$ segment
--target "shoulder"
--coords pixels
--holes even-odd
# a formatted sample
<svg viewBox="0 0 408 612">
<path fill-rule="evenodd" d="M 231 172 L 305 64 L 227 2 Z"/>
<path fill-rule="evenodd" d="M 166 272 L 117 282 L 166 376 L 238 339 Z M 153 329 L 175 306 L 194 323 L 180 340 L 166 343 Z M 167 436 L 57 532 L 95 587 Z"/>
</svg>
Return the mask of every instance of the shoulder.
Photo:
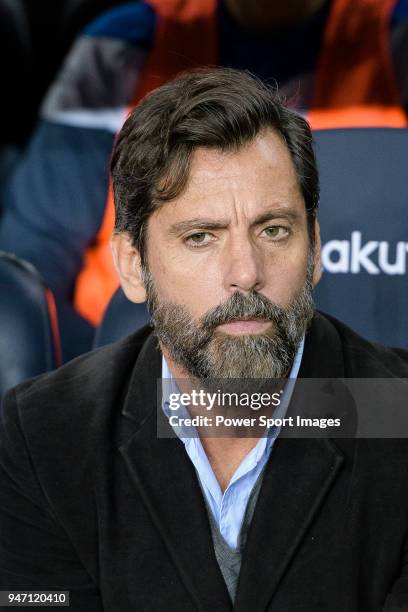
<svg viewBox="0 0 408 612">
<path fill-rule="evenodd" d="M 51 546 L 57 541 L 58 550 L 64 550 L 64 558 L 69 559 L 74 547 L 79 555 L 83 555 L 93 567 L 96 527 L 95 498 L 95 485 L 107 478 L 106 461 L 111 459 L 116 415 L 121 415 L 121 396 L 127 392 L 128 383 L 140 350 L 151 331 L 146 327 L 124 340 L 82 356 L 53 372 L 25 382 L 10 390 L 4 399 L 0 416 L 0 486 L 5 506 L 18 521 L 25 517 Z"/>
<path fill-rule="evenodd" d="M 340 340 L 342 348 L 344 361 L 344 367 L 346 376 L 351 377 L 371 378 L 375 377 L 394 378 L 404 378 L 408 377 L 408 350 L 384 346 L 377 343 L 368 341 L 345 324 L 328 315 L 319 313 L 318 317 L 320 321 L 324 320 L 334 327 Z"/>
<path fill-rule="evenodd" d="M 106 11 L 99 16 L 84 29 L 83 35 L 93 37 L 107 37 L 115 39 L 125 40 L 132 44 L 147 48 L 151 46 L 156 23 L 156 14 L 153 7 L 147 2 L 142 1 L 138 2 L 130 2 L 111 9 Z"/>
<path fill-rule="evenodd" d="M 119 342 L 83 355 L 53 372 L 22 383 L 8 392 L 3 401 L 0 420 L 0 472 L 7 475 L 40 506 L 49 504 L 44 499 L 51 499 L 61 510 L 66 500 L 75 505 L 80 489 L 83 503 L 83 491 L 91 491 L 102 462 L 112 455 L 112 450 L 116 443 L 117 429 L 120 422 L 122 402 L 127 393 L 130 379 L 140 350 L 151 333 L 151 328 L 147 327 Z M 0 478 L 0 485 L 6 489 L 5 483 Z M 83 513 L 82 505 L 78 512 Z"/>
<path fill-rule="evenodd" d="M 142 346 L 151 333 L 151 329 L 147 326 L 118 342 L 90 352 L 77 358 L 56 370 L 19 384 L 6 395 L 2 408 L 2 421 L 19 420 L 23 431 L 30 435 L 38 435 L 47 430 L 47 436 L 64 433 L 81 436 L 80 432 L 86 429 L 89 434 L 89 427 L 100 428 L 109 417 L 113 406 L 119 405 L 127 387 L 135 363 Z"/>
<path fill-rule="evenodd" d="M 132 101 L 140 75 L 153 43 L 157 18 L 155 12 L 148 3 L 141 1 L 121 5 L 103 13 L 87 26 L 74 42 L 42 105 L 41 116 L 43 120 L 76 129 L 108 131 L 109 134 L 115 134 L 123 124 L 124 110 Z"/>
</svg>

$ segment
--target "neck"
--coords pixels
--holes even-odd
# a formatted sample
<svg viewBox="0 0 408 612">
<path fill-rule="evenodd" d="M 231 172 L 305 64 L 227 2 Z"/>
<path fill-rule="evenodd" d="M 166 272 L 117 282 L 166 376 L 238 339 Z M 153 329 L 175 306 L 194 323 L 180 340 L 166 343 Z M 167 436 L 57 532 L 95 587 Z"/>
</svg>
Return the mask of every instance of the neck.
<svg viewBox="0 0 408 612">
<path fill-rule="evenodd" d="M 202 438 L 201 441 L 209 462 L 223 493 L 228 486 L 235 472 L 244 459 L 259 441 L 259 437 L 243 438 Z"/>
<path fill-rule="evenodd" d="M 248 2 L 248 0 L 226 0 L 227 7 L 232 17 L 242 29 L 258 31 L 271 29 L 293 25 L 305 20 L 313 15 L 322 7 L 326 0 L 285 0 L 285 2 L 278 2 L 271 0 L 256 0 Z"/>
</svg>

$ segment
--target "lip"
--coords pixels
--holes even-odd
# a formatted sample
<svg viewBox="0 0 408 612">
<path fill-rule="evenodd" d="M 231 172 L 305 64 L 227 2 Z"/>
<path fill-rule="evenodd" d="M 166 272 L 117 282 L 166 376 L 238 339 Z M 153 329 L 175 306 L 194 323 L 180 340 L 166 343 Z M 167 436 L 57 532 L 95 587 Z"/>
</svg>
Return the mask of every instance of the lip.
<svg viewBox="0 0 408 612">
<path fill-rule="evenodd" d="M 218 326 L 217 330 L 224 333 L 236 335 L 247 334 L 256 334 L 262 333 L 269 329 L 272 323 L 270 320 L 262 319 L 256 319 L 242 318 Z"/>
</svg>

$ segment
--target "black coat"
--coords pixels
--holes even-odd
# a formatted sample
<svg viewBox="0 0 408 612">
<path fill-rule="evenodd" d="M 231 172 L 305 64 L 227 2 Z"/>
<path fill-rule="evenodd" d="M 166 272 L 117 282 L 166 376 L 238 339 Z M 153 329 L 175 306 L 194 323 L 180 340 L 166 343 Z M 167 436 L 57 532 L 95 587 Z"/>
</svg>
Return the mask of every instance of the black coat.
<svg viewBox="0 0 408 612">
<path fill-rule="evenodd" d="M 214 555 L 208 518 L 197 478 L 183 445 L 178 439 L 156 439 L 156 378 L 161 377 L 161 355 L 148 327 L 120 342 L 81 357 L 52 373 L 24 383 L 9 393 L 3 407 L 0 455 L 0 590 L 57 589 L 71 591 L 71 610 L 123 612 L 225 612 L 233 608 Z M 272 451 L 248 536 L 234 610 L 241 612 L 356 612 L 408 610 L 408 440 L 278 439 Z M 300 377 L 408 377 L 408 353 L 372 345 L 338 322 L 317 314 L 306 339 Z"/>
</svg>

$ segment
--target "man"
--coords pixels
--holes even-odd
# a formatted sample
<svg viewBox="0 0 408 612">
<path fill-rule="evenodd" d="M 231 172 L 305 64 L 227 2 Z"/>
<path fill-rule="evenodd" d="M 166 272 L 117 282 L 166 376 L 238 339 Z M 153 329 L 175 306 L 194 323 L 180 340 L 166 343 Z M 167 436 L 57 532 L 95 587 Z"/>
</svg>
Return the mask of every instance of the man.
<svg viewBox="0 0 408 612">
<path fill-rule="evenodd" d="M 64 66 L 45 99 L 39 124 L 7 190 L 5 212 L 0 224 L 0 249 L 12 252 L 34 264 L 56 297 L 64 362 L 91 348 L 96 327 L 118 283 L 110 254 L 109 239 L 113 227 L 114 209 L 112 198 L 107 196 L 108 160 L 115 135 L 122 125 L 126 112 L 150 90 L 164 83 L 181 71 L 195 67 L 219 65 L 249 70 L 269 82 L 278 82 L 293 107 L 305 114 L 315 129 L 339 127 L 399 127 L 407 125 L 408 87 L 406 52 L 408 36 L 408 0 L 372 0 L 365 2 L 350 0 L 251 0 L 148 0 L 126 3 L 102 15 L 85 29 L 69 53 Z"/>
<path fill-rule="evenodd" d="M 408 375 L 407 353 L 370 344 L 337 321 L 314 312 L 311 291 L 319 279 L 318 177 L 309 127 L 304 119 L 282 106 L 276 94 L 248 74 L 233 70 L 217 69 L 187 74 L 154 91 L 141 102 L 121 130 L 112 159 L 117 226 L 112 241 L 114 260 L 126 295 L 136 303 L 148 299 L 154 324 L 115 344 L 77 359 L 56 372 L 25 383 L 8 394 L 3 407 L 1 439 L 1 553 L 0 588 L 4 590 L 69 590 L 72 610 L 223 611 L 305 610 L 394 611 L 408 609 L 407 545 L 408 509 L 408 446 L 405 440 L 359 440 L 352 438 L 283 439 L 273 427 L 263 436 L 217 437 L 158 436 L 158 426 L 171 430 L 165 398 L 157 395 L 156 379 L 172 377 L 181 387 L 190 380 L 296 378 L 402 378 Z"/>
</svg>

